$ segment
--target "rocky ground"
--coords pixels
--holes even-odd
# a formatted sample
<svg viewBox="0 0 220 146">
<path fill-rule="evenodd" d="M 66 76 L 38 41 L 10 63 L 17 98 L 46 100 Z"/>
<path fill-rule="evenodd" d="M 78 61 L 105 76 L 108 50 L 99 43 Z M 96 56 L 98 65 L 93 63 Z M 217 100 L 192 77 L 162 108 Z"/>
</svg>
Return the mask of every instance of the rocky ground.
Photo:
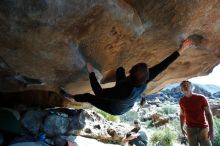
<svg viewBox="0 0 220 146">
<path fill-rule="evenodd" d="M 147 100 L 144 106 L 141 108 L 138 101 L 132 109 L 132 110 L 119 117 L 120 121 L 116 121 L 114 122 L 106 120 L 106 116 L 102 115 L 97 109 L 81 109 L 61 108 L 57 107 L 53 108 L 30 107 L 21 104 L 8 108 L 0 107 L 0 129 L 5 130 L 0 132 L 0 144 L 7 140 L 8 134 L 4 132 L 6 131 L 14 133 L 17 135 L 9 135 L 9 137 L 13 136 L 13 139 L 9 139 L 11 143 L 25 142 L 40 142 L 41 144 L 50 145 L 64 146 L 67 141 L 72 142 L 81 146 L 94 145 L 98 146 L 105 145 L 122 145 L 121 141 L 125 134 L 133 128 L 133 122 L 136 118 L 141 120 L 142 126 L 146 130 L 149 140 L 151 139 L 153 133 L 168 128 L 175 132 L 176 138 L 174 146 L 181 145 L 182 135 L 180 132 L 179 117 L 179 108 L 178 101 L 181 94 L 178 87 L 173 87 L 173 88 L 164 90 L 159 93 L 150 95 L 145 97 Z M 220 98 L 214 96 L 216 92 L 210 93 L 202 89 L 196 87 L 196 91 L 209 97 L 208 100 L 214 116 L 220 118 Z"/>
<path fill-rule="evenodd" d="M 25 111 L 19 111 L 18 109 L 4 108 L 0 108 L 0 115 L 1 121 L 0 128 L 6 131 L 9 131 L 17 135 L 15 139 L 11 141 L 12 143 L 15 141 L 39 141 L 48 143 L 52 145 L 60 146 L 64 145 L 66 141 L 70 138 L 72 142 L 78 143 L 80 145 L 84 145 L 86 142 L 91 143 L 96 143 L 101 145 L 101 142 L 110 143 L 120 143 L 125 134 L 131 127 L 127 124 L 115 123 L 108 121 L 98 114 L 90 110 L 79 110 L 64 108 L 42 109 L 36 108 L 22 109 Z M 3 138 L 6 132 L 3 132 L 1 134 Z M 85 139 L 85 137 L 89 138 L 94 140 Z M 83 137 L 77 137 L 81 135 Z M 5 117 L 6 113 L 8 115 Z"/>
<path fill-rule="evenodd" d="M 146 103 L 144 107 L 140 108 L 138 104 L 130 111 L 121 117 L 121 123 L 117 123 L 108 121 L 101 115 L 96 113 L 91 110 L 78 110 L 63 108 L 42 109 L 34 108 L 27 109 L 23 108 L 17 109 L 1 108 L 1 117 L 4 110 L 9 113 L 15 118 L 8 121 L 13 123 L 13 127 L 7 123 L 6 125 L 0 125 L 2 129 L 2 126 L 6 126 L 5 128 L 10 130 L 16 133 L 23 133 L 18 137 L 11 141 L 12 143 L 23 139 L 23 141 L 39 141 L 47 143 L 51 145 L 65 145 L 65 141 L 71 141 L 78 144 L 80 146 L 86 146 L 90 144 L 99 145 L 121 145 L 121 140 L 128 131 L 132 129 L 133 124 L 132 123 L 134 119 L 139 119 L 142 121 L 142 125 L 145 129 L 149 139 L 154 132 L 163 129 L 167 127 L 175 131 L 176 131 L 178 139 L 175 143 L 175 146 L 180 144 L 181 134 L 179 131 L 178 104 L 174 102 L 161 102 L 157 100 Z M 220 99 L 210 99 L 209 102 L 212 108 L 216 108 L 219 107 Z M 213 112 L 214 116 L 219 116 L 219 112 Z M 4 132 L 0 134 L 4 136 Z M 125 117 L 129 118 L 131 119 L 125 119 Z M 3 118 L 7 119 L 6 117 Z"/>
</svg>

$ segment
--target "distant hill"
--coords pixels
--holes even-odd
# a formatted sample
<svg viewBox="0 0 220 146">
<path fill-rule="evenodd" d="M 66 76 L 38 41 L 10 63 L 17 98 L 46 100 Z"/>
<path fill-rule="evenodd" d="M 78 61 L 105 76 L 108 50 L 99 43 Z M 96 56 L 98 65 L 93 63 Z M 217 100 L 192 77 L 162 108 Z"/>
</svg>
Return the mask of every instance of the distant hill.
<svg viewBox="0 0 220 146">
<path fill-rule="evenodd" d="M 220 92 L 220 86 L 215 85 L 211 84 L 193 84 L 195 85 L 201 88 L 202 88 L 207 91 L 211 93 L 212 94 L 217 93 L 215 92 Z M 178 88 L 180 84 L 179 83 L 175 83 L 175 84 L 168 85 L 168 86 L 161 90 L 163 91 L 167 89 L 171 90 L 172 88 L 176 88 L 178 85 Z"/>
<path fill-rule="evenodd" d="M 179 83 L 175 83 L 177 84 L 172 84 L 168 86 L 162 90 L 158 93 L 146 96 L 147 101 L 148 100 L 152 100 L 159 99 L 161 101 L 167 100 L 174 101 L 178 101 L 183 95 L 180 89 Z M 220 87 L 215 85 L 207 84 L 208 85 L 198 84 L 193 84 L 194 86 L 195 87 L 193 92 L 199 94 L 201 94 L 209 98 L 220 98 Z"/>
<path fill-rule="evenodd" d="M 220 91 L 215 93 L 212 95 L 217 98 L 220 98 Z"/>
<path fill-rule="evenodd" d="M 198 86 L 208 91 L 213 94 L 217 92 L 220 92 L 220 86 L 209 84 L 204 84 L 206 85 L 202 84 L 195 84 Z"/>
<path fill-rule="evenodd" d="M 181 84 L 179 83 L 173 83 L 175 84 L 171 84 L 162 89 L 162 91 L 167 90 L 165 89 L 172 90 L 170 89 L 175 88 Z"/>
</svg>

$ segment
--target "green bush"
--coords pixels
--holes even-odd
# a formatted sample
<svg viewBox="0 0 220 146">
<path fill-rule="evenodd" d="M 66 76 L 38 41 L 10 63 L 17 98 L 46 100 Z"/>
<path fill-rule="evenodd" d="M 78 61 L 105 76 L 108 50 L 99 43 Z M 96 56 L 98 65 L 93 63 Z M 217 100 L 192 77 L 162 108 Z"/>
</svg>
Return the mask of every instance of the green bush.
<svg viewBox="0 0 220 146">
<path fill-rule="evenodd" d="M 154 132 L 151 136 L 150 139 L 150 143 L 152 143 L 154 145 L 158 143 L 162 144 L 160 145 L 168 146 L 172 146 L 173 144 L 173 142 L 176 138 L 177 137 L 175 132 L 171 131 L 169 128 L 165 128 L 165 129 L 158 131 Z"/>
<path fill-rule="evenodd" d="M 157 111 L 159 112 L 166 115 L 170 114 L 174 114 L 178 112 L 178 107 L 176 106 L 169 105 L 165 105 L 160 109 Z"/>
<path fill-rule="evenodd" d="M 213 143 L 213 146 L 220 146 L 220 119 L 219 119 L 216 117 L 213 118 L 214 124 L 214 131 L 215 135 Z"/>
<path fill-rule="evenodd" d="M 149 121 L 146 121 L 144 125 L 146 125 L 146 128 L 150 128 L 154 127 L 153 121 L 151 120 L 147 120 Z"/>
<path fill-rule="evenodd" d="M 96 112 L 104 117 L 106 120 L 114 122 L 120 122 L 120 118 L 117 116 L 112 115 L 105 112 L 101 110 L 97 109 Z"/>
<path fill-rule="evenodd" d="M 155 144 L 161 141 L 161 138 L 163 134 L 161 131 L 156 131 L 158 132 L 154 132 L 151 136 L 150 139 L 150 143 Z"/>
<path fill-rule="evenodd" d="M 138 113 L 135 111 L 129 110 L 131 111 L 129 111 L 126 113 L 120 116 L 120 121 L 122 122 L 129 123 L 133 123 L 134 120 L 138 119 Z"/>
<path fill-rule="evenodd" d="M 170 124 L 174 129 L 175 127 L 175 131 L 180 135 L 182 135 L 182 133 L 180 123 L 180 119 L 178 118 L 173 120 L 170 122 Z"/>
</svg>

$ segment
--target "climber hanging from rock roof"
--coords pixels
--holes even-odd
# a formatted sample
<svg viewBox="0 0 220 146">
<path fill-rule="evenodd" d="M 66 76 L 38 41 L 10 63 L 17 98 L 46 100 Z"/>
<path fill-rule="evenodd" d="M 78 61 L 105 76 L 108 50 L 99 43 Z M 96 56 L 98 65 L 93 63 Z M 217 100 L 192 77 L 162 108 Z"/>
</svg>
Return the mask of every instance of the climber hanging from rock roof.
<svg viewBox="0 0 220 146">
<path fill-rule="evenodd" d="M 182 42 L 177 51 L 174 52 L 160 63 L 150 68 L 149 69 L 146 63 L 139 63 L 133 66 L 130 70 L 128 76 L 126 76 L 124 67 L 120 67 L 116 70 L 115 75 L 115 81 L 116 83 L 114 87 L 108 88 L 102 88 L 97 80 L 95 75 L 93 66 L 91 64 L 87 64 L 87 70 L 89 74 L 90 83 L 93 91 L 95 95 L 89 93 L 74 95 L 69 94 L 62 88 L 60 92 L 63 96 L 71 98 L 78 102 L 87 102 L 100 109 L 110 114 L 115 115 L 121 115 L 125 113 L 131 109 L 136 101 L 141 98 L 141 94 L 146 90 L 147 84 L 160 74 L 162 72 L 172 63 L 188 48 L 193 44 L 193 40 L 189 37 Z M 104 82 L 106 81 L 101 80 Z"/>
</svg>

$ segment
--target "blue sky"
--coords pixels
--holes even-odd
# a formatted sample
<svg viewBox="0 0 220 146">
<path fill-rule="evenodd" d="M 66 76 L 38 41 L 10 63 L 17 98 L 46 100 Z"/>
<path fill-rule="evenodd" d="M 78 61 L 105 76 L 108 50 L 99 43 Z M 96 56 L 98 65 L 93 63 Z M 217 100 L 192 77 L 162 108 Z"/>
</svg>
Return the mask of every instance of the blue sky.
<svg viewBox="0 0 220 146">
<path fill-rule="evenodd" d="M 213 72 L 206 76 L 195 77 L 195 78 L 190 79 L 190 81 L 194 83 L 205 84 L 212 84 L 220 86 L 220 64 L 214 68 L 213 71 Z"/>
</svg>

